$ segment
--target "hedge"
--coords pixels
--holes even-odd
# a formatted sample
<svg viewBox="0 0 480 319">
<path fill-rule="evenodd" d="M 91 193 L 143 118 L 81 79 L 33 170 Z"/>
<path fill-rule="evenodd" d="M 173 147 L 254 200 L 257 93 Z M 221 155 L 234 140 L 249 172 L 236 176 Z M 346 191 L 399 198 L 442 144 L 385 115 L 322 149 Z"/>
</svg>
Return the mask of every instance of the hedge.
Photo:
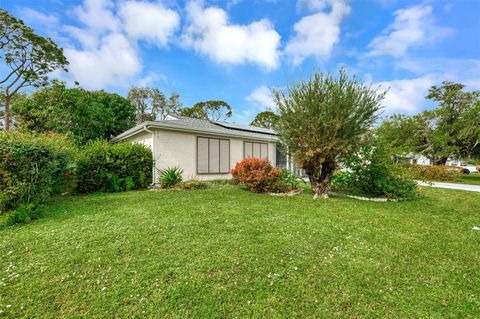
<svg viewBox="0 0 480 319">
<path fill-rule="evenodd" d="M 99 191 L 108 192 L 115 192 L 136 189 L 145 188 L 151 183 L 152 177 L 152 154 L 150 149 L 143 145 L 139 144 L 131 144 L 126 142 L 115 144 L 111 144 L 106 141 L 97 141 L 87 145 L 83 150 L 77 162 L 77 191 L 80 193 L 86 193 Z"/>
<path fill-rule="evenodd" d="M 459 167 L 446 166 L 434 165 L 409 165 L 408 168 L 411 173 L 415 179 L 430 181 L 454 181 L 458 180 L 463 173 L 463 169 Z"/>
<path fill-rule="evenodd" d="M 72 143 L 66 137 L 56 134 L 36 134 L 22 133 L 15 131 L 0 132 L 0 213 L 13 209 L 21 205 L 35 205 L 46 201 L 51 195 L 60 191 L 72 174 L 74 168 L 72 164 L 75 157 L 76 151 Z"/>
</svg>

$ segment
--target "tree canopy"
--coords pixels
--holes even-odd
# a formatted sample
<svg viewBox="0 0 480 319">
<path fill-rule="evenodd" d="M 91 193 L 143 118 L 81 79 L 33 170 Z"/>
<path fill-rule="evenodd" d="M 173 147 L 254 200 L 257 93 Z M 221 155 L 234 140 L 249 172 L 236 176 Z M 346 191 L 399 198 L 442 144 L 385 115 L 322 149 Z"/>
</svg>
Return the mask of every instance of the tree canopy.
<svg viewBox="0 0 480 319">
<path fill-rule="evenodd" d="M 250 124 L 250 125 L 258 127 L 268 128 L 269 129 L 273 129 L 275 125 L 278 120 L 278 115 L 271 111 L 264 111 L 259 113 L 258 113 L 254 119 Z"/>
<path fill-rule="evenodd" d="M 395 115 L 387 118 L 377 130 L 378 137 L 388 144 L 398 153 L 405 153 L 412 152 L 424 155 L 435 164 L 444 165 L 449 157 L 467 158 L 480 156 L 480 91 L 466 92 L 463 84 L 444 81 L 441 86 L 432 86 L 426 98 L 438 102 L 438 108 L 424 111 L 419 114 L 411 116 Z"/>
<path fill-rule="evenodd" d="M 179 111 L 180 115 L 186 116 L 203 119 L 208 119 L 212 121 L 224 121 L 232 116 L 232 108 L 227 102 L 219 100 L 212 100 L 208 101 L 195 103 L 192 107 L 188 108 L 184 108 Z"/>
<path fill-rule="evenodd" d="M 22 88 L 28 86 L 33 86 L 38 87 L 48 84 L 48 76 L 53 70 L 62 69 L 66 71 L 66 66 L 68 62 L 63 53 L 63 50 L 56 45 L 51 39 L 42 37 L 34 33 L 32 29 L 25 25 L 22 21 L 17 19 L 4 10 L 0 8 L 0 59 L 7 67 L 8 71 L 0 77 L 0 85 L 2 86 L 4 115 L 4 129 L 9 131 L 10 125 L 10 103 L 13 96 Z"/>
<path fill-rule="evenodd" d="M 132 127 L 135 123 L 135 107 L 125 98 L 117 94 L 108 93 L 104 91 L 88 91 L 81 88 L 66 88 L 64 82 L 53 81 L 51 84 L 37 91 L 30 96 L 20 99 L 13 104 L 13 111 L 16 118 L 17 128 L 35 132 L 50 132 L 63 133 L 71 136 L 79 146 L 95 139 L 109 139 Z"/>
<path fill-rule="evenodd" d="M 136 123 L 139 124 L 145 121 L 162 120 L 169 114 L 178 113 L 182 106 L 179 100 L 179 96 L 177 93 L 173 92 L 167 100 L 166 95 L 157 88 L 151 87 L 132 87 L 128 93 L 128 98 L 136 110 Z"/>
<path fill-rule="evenodd" d="M 341 69 L 338 78 L 320 73 L 313 74 L 308 80 L 299 82 L 289 86 L 286 91 L 278 90 L 274 91 L 274 99 L 278 108 L 279 117 L 275 128 L 279 134 L 280 142 L 286 146 L 287 150 L 298 166 L 304 169 L 309 178 L 315 197 L 320 194 L 326 199 L 330 188 L 332 175 L 339 162 L 344 159 L 353 151 L 360 141 L 362 135 L 370 128 L 377 118 L 378 112 L 381 108 L 381 102 L 385 94 L 360 83 L 355 78 L 349 79 L 345 71 Z"/>
</svg>

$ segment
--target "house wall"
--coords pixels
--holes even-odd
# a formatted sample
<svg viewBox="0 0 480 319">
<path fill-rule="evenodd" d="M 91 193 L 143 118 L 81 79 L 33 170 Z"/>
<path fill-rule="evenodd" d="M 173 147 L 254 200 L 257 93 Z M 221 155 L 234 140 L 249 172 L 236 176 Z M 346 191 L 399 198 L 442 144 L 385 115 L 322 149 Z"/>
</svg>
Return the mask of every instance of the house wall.
<svg viewBox="0 0 480 319">
<path fill-rule="evenodd" d="M 126 139 L 130 142 L 133 143 L 139 143 L 143 144 L 153 150 L 152 148 L 153 144 L 153 134 L 145 131 L 140 132 Z"/>
<path fill-rule="evenodd" d="M 182 177 L 186 180 L 194 179 L 201 180 L 224 179 L 232 178 L 230 174 L 197 174 L 197 136 L 219 138 L 217 136 L 202 134 L 163 130 L 155 130 L 156 146 L 155 163 L 157 169 L 176 166 L 182 168 L 184 172 Z M 236 163 L 242 160 L 244 155 L 243 141 L 255 141 L 248 139 L 225 137 L 222 136 L 221 138 L 230 140 L 230 169 L 234 167 Z M 275 144 L 269 141 L 268 146 L 268 155 L 271 162 L 275 165 Z"/>
<path fill-rule="evenodd" d="M 422 165 L 431 165 L 431 161 L 427 158 L 424 156 L 419 156 L 417 159 L 417 164 Z"/>
</svg>

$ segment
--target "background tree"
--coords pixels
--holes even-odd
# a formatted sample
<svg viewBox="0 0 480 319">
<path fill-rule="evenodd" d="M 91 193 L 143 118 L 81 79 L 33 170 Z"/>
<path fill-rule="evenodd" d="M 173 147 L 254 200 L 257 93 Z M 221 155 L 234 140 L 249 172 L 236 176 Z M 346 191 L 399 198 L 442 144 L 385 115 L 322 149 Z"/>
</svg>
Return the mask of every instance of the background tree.
<svg viewBox="0 0 480 319">
<path fill-rule="evenodd" d="M 398 155 L 412 153 L 421 154 L 428 158 L 433 162 L 436 158 L 435 155 L 438 151 L 436 145 L 434 132 L 430 124 L 432 117 L 432 112 L 425 112 L 416 116 L 397 115 L 393 115 L 385 119 L 381 125 L 375 131 L 377 137 L 381 142 L 381 144 L 387 146 L 393 155 Z"/>
<path fill-rule="evenodd" d="M 81 146 L 91 140 L 102 139 L 109 139 L 132 127 L 135 122 L 135 109 L 128 100 L 117 94 L 113 94 L 102 91 L 88 91 L 81 88 L 66 88 L 64 82 L 53 81 L 50 85 L 38 90 L 30 96 L 20 99 L 13 104 L 13 111 L 15 115 L 17 128 L 35 132 L 50 132 L 63 133 L 72 137 Z"/>
<path fill-rule="evenodd" d="M 197 104 L 191 107 L 186 107 L 179 110 L 178 114 L 183 116 L 195 118 L 200 119 L 204 119 L 208 120 L 208 114 L 206 110 L 200 107 Z"/>
<path fill-rule="evenodd" d="M 21 21 L 10 15 L 7 11 L 0 9 L 0 58 L 6 65 L 9 71 L 0 77 L 0 84 L 3 88 L 4 129 L 9 131 L 11 122 L 10 105 L 12 97 L 22 88 L 29 86 L 39 87 L 48 83 L 48 74 L 57 69 L 62 69 L 66 71 L 65 67 L 68 63 L 61 49 L 50 38 L 45 38 L 35 34 L 32 29 L 27 26 Z"/>
<path fill-rule="evenodd" d="M 426 97 L 435 101 L 440 105 L 436 109 L 424 111 L 419 114 L 411 116 L 395 115 L 385 120 L 377 131 L 377 135 L 398 154 L 411 152 L 421 154 L 430 159 L 433 164 L 440 165 L 445 165 L 448 158 L 454 157 L 465 158 L 478 157 L 480 152 L 480 91 L 468 92 L 464 91 L 464 85 L 446 81 L 440 86 L 433 86 Z"/>
<path fill-rule="evenodd" d="M 454 156 L 461 157 L 470 156 L 475 147 L 480 143 L 480 139 L 478 135 L 478 129 L 480 113 L 476 113 L 476 116 L 473 111 L 478 110 L 478 105 L 480 102 L 480 91 L 468 92 L 464 91 L 465 85 L 448 81 L 444 81 L 441 86 L 432 86 L 426 98 L 438 102 L 439 108 L 432 111 L 432 120 L 431 125 L 435 133 L 435 138 L 439 148 L 436 154 L 437 159 L 435 164 L 444 165 L 449 157 Z"/>
<path fill-rule="evenodd" d="M 167 100 L 163 92 L 161 92 L 158 88 L 146 87 L 132 87 L 128 94 L 128 99 L 136 109 L 136 123 L 139 124 L 145 121 L 164 120 L 167 115 L 177 113 L 182 107 L 177 93 L 173 92 Z"/>
<path fill-rule="evenodd" d="M 355 78 L 349 79 L 345 71 L 341 70 L 338 78 L 320 73 L 316 73 L 307 80 L 289 86 L 286 91 L 274 90 L 274 99 L 278 107 L 279 117 L 276 127 L 281 143 L 285 145 L 298 166 L 304 169 L 309 178 L 315 198 L 320 194 L 327 199 L 333 173 L 339 162 L 351 154 L 360 141 L 362 135 L 370 128 L 377 118 L 377 113 L 381 108 L 380 104 L 385 94 L 359 83 Z"/>
<path fill-rule="evenodd" d="M 227 102 L 219 100 L 212 100 L 208 101 L 195 103 L 192 107 L 180 110 L 179 114 L 185 116 L 193 117 L 203 119 L 208 119 L 212 121 L 225 121 L 232 116 L 232 108 Z"/>
<path fill-rule="evenodd" d="M 460 148 L 460 152 L 464 157 L 474 159 L 480 162 L 480 99 L 477 99 L 473 104 L 471 108 L 464 113 L 464 117 L 465 121 L 459 135 L 463 137 L 462 142 L 463 142 Z"/>
<path fill-rule="evenodd" d="M 275 125 L 278 120 L 278 115 L 271 111 L 264 111 L 259 113 L 258 113 L 254 119 L 250 124 L 250 125 L 258 127 L 268 128 L 269 129 L 273 129 Z"/>
</svg>

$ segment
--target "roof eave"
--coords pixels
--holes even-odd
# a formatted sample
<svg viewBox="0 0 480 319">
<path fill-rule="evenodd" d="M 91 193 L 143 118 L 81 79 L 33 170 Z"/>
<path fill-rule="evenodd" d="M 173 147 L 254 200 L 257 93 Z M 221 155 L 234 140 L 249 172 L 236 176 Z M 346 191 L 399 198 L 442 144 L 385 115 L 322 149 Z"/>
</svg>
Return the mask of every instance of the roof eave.
<svg viewBox="0 0 480 319">
<path fill-rule="evenodd" d="M 218 136 L 224 136 L 242 138 L 253 140 L 258 140 L 269 141 L 274 142 L 278 140 L 276 135 L 256 133 L 257 136 L 253 136 L 248 134 L 220 132 L 216 130 L 204 128 L 205 129 L 199 129 L 188 127 L 183 126 L 178 124 L 161 122 L 146 121 L 118 135 L 111 140 L 114 142 L 120 141 L 136 134 L 149 128 L 156 128 L 176 131 L 189 132 L 195 133 L 206 134 Z"/>
</svg>

